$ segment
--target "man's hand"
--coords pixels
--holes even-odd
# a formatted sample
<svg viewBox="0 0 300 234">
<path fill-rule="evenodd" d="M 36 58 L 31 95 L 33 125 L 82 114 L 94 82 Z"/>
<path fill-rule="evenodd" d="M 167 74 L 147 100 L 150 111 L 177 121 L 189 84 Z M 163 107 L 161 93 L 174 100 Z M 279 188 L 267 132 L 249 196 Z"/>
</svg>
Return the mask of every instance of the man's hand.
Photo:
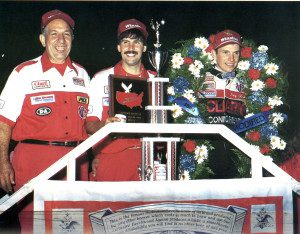
<svg viewBox="0 0 300 234">
<path fill-rule="evenodd" d="M 15 185 L 14 178 L 14 172 L 13 168 L 11 164 L 8 160 L 4 160 L 6 161 L 0 161 L 0 184 L 1 188 L 5 190 L 6 192 L 11 193 L 13 192 L 13 185 Z"/>
</svg>

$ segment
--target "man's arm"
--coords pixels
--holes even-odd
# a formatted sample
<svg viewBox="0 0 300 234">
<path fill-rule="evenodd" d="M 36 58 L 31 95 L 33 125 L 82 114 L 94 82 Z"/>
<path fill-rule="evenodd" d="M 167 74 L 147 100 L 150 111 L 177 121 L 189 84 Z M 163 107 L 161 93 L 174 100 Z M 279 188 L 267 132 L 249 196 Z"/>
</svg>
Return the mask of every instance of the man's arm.
<svg viewBox="0 0 300 234">
<path fill-rule="evenodd" d="M 9 144 L 11 136 L 12 128 L 12 127 L 5 123 L 1 122 L 0 123 L 0 184 L 1 188 L 5 190 L 7 192 L 13 192 L 13 187 L 11 186 L 15 184 L 14 179 L 14 172 L 9 156 Z"/>
<path fill-rule="evenodd" d="M 117 117 L 110 117 L 108 118 L 104 121 L 99 121 L 101 120 L 95 121 L 86 121 L 85 126 L 85 128 L 88 134 L 93 134 L 101 128 L 105 126 L 106 124 L 114 122 L 120 122 L 121 120 Z"/>
</svg>

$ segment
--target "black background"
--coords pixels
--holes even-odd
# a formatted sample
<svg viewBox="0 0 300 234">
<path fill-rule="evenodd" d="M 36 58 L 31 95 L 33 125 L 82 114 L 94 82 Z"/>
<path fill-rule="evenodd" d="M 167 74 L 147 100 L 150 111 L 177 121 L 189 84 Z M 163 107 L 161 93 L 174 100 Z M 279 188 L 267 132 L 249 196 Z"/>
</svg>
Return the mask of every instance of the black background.
<svg viewBox="0 0 300 234">
<path fill-rule="evenodd" d="M 148 50 L 153 50 L 153 44 L 155 40 L 155 34 L 150 28 L 150 19 L 159 20 L 163 19 L 167 22 L 161 29 L 161 41 L 163 50 L 169 50 L 178 46 L 175 42 L 192 38 L 200 34 L 207 37 L 211 34 L 229 28 L 238 32 L 245 38 L 254 40 L 258 45 L 263 44 L 268 46 L 270 55 L 279 59 L 282 63 L 283 69 L 287 72 L 290 85 L 288 95 L 290 107 L 288 111 L 290 132 L 299 127 L 300 107 L 298 100 L 300 98 L 299 89 L 300 84 L 299 80 L 300 68 L 298 61 L 300 50 L 300 2 L 277 1 L 257 2 L 240 2 L 194 1 L 196 2 L 184 1 L 180 2 L 174 1 L 156 1 L 152 2 L 138 1 L 83 1 L 79 2 L 59 1 L 54 2 L 44 1 L 17 1 L 9 2 L 4 0 L 0 4 L 0 88 L 2 89 L 8 76 L 14 67 L 22 62 L 39 56 L 43 51 L 38 39 L 40 31 L 40 20 L 43 13 L 53 9 L 59 9 L 68 13 L 73 17 L 76 23 L 75 30 L 75 38 L 71 54 L 72 59 L 85 67 L 91 77 L 98 71 L 109 66 L 113 66 L 120 58 L 116 48 L 116 34 L 118 23 L 122 20 L 133 18 L 139 19 L 147 25 L 150 34 L 148 42 Z M 147 68 L 151 68 L 146 58 L 143 58 Z"/>
</svg>

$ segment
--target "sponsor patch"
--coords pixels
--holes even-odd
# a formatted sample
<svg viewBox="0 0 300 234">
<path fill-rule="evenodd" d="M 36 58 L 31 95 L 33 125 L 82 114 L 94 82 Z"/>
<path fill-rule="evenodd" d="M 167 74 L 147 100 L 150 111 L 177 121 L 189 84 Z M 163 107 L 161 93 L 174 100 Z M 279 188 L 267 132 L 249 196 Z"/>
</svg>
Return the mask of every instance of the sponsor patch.
<svg viewBox="0 0 300 234">
<path fill-rule="evenodd" d="M 31 104 L 34 105 L 46 103 L 51 103 L 55 102 L 55 96 L 54 94 L 50 94 L 48 95 L 34 96 L 30 98 L 31 100 Z"/>
<path fill-rule="evenodd" d="M 0 109 L 2 109 L 4 107 L 5 101 L 1 99 L 0 100 Z"/>
<path fill-rule="evenodd" d="M 109 92 L 108 86 L 104 86 L 104 94 L 108 94 Z"/>
<path fill-rule="evenodd" d="M 32 88 L 33 90 L 40 89 L 44 89 L 49 88 L 51 87 L 50 82 L 50 80 L 35 80 L 37 81 L 32 81 Z"/>
<path fill-rule="evenodd" d="M 88 111 L 84 106 L 79 106 L 78 109 L 78 113 L 80 117 L 80 118 L 85 119 L 87 115 Z"/>
<path fill-rule="evenodd" d="M 73 82 L 76 86 L 77 85 L 85 87 L 85 84 L 84 79 L 75 77 L 73 78 Z"/>
<path fill-rule="evenodd" d="M 109 106 L 109 98 L 107 97 L 103 97 L 102 100 L 102 105 L 105 106 Z"/>
<path fill-rule="evenodd" d="M 37 109 L 36 110 L 36 114 L 39 116 L 44 116 L 49 115 L 52 111 L 50 107 L 44 106 L 45 107 L 41 107 Z"/>
<path fill-rule="evenodd" d="M 88 104 L 89 100 L 87 97 L 77 96 L 77 102 L 85 104 Z"/>
</svg>

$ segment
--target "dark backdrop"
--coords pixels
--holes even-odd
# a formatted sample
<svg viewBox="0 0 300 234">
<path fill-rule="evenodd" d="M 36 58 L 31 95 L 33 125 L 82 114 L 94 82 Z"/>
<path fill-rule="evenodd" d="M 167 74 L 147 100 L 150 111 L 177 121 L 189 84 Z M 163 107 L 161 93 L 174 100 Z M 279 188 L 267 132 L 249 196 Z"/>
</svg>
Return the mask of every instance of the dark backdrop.
<svg viewBox="0 0 300 234">
<path fill-rule="evenodd" d="M 136 18 L 144 22 L 148 27 L 151 19 L 158 20 L 165 19 L 166 24 L 161 31 L 161 40 L 164 50 L 168 50 L 177 46 L 176 42 L 182 40 L 189 39 L 199 34 L 206 36 L 226 28 L 236 30 L 245 38 L 253 39 L 258 45 L 263 44 L 268 45 L 270 54 L 283 62 L 284 69 L 287 73 L 290 86 L 288 93 L 290 108 L 288 112 L 289 116 L 289 128 L 291 132 L 299 125 L 300 111 L 299 99 L 300 81 L 299 83 L 300 65 L 297 60 L 300 50 L 300 2 L 243 2 L 205 2 L 201 1 L 193 2 L 172 2 L 168 1 L 164 2 L 126 1 L 114 2 L 83 1 L 79 2 L 59 1 L 54 2 L 44 1 L 16 1 L 10 2 L 2 1 L 0 5 L 0 91 L 5 83 L 8 76 L 14 67 L 24 61 L 39 56 L 43 50 L 39 43 L 38 37 L 40 32 L 40 19 L 42 14 L 53 9 L 60 9 L 70 14 L 76 20 L 75 39 L 71 55 L 73 59 L 85 67 L 91 76 L 97 71 L 115 64 L 119 59 L 119 55 L 116 50 L 116 32 L 118 24 L 123 19 Z M 154 32 L 149 29 L 150 34 L 148 48 L 152 50 L 155 37 Z M 147 60 L 145 58 L 146 67 L 151 68 Z"/>
</svg>

